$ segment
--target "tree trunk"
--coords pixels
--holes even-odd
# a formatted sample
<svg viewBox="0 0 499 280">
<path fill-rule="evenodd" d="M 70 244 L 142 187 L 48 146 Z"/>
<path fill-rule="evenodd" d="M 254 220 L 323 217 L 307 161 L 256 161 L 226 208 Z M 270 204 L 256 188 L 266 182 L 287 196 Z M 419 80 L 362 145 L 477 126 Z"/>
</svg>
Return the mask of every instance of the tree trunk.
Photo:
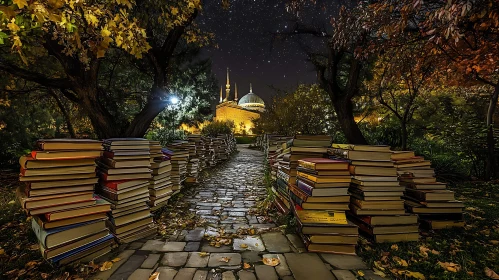
<svg viewBox="0 0 499 280">
<path fill-rule="evenodd" d="M 499 84 L 494 87 L 494 92 L 490 99 L 489 106 L 487 114 L 487 150 L 486 173 L 485 175 L 487 180 L 491 179 L 497 175 L 497 165 L 495 161 L 495 143 L 493 125 L 493 118 L 498 100 L 499 96 Z"/>
<path fill-rule="evenodd" d="M 345 97 L 336 99 L 334 103 L 333 101 L 333 106 L 337 115 L 341 128 L 347 139 L 348 143 L 353 144 L 367 144 L 367 142 L 359 128 L 354 118 L 353 111 L 353 104 L 350 98 Z"/>
<path fill-rule="evenodd" d="M 69 134 L 70 134 L 71 138 L 76 138 L 76 134 L 73 126 L 72 125 L 69 114 L 66 109 L 64 105 L 60 99 L 54 89 L 49 89 L 49 93 L 53 96 L 65 120 Z"/>
<path fill-rule="evenodd" d="M 406 121 L 401 121 L 401 146 L 403 151 L 407 150 L 407 144 L 408 136 L 407 125 Z"/>
</svg>

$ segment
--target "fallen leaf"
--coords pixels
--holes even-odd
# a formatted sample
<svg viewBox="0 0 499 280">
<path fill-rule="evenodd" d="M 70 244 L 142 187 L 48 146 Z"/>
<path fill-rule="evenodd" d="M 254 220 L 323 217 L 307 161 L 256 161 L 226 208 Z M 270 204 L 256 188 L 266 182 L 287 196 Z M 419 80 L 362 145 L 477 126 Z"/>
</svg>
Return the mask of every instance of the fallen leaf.
<svg viewBox="0 0 499 280">
<path fill-rule="evenodd" d="M 431 253 L 435 255 L 439 255 L 440 253 L 440 252 L 433 249 L 432 248 Z"/>
<path fill-rule="evenodd" d="M 12 200 L 7 203 L 10 205 L 15 204 L 15 200 Z"/>
<path fill-rule="evenodd" d="M 383 272 L 375 268 L 373 268 L 374 274 L 380 276 L 380 277 L 385 278 L 386 276 L 387 275 Z"/>
<path fill-rule="evenodd" d="M 499 279 L 499 275 L 494 271 L 491 269 L 487 267 L 485 267 L 485 275 L 491 279 Z"/>
<path fill-rule="evenodd" d="M 397 244 L 393 244 L 391 247 L 391 249 L 397 251 L 399 249 Z"/>
<path fill-rule="evenodd" d="M 359 270 L 358 272 L 357 270 L 357 274 L 362 277 L 365 276 L 364 272 L 363 272 Z"/>
<path fill-rule="evenodd" d="M 474 272 L 470 271 L 467 271 L 467 274 L 471 276 L 474 276 Z"/>
<path fill-rule="evenodd" d="M 265 265 L 272 266 L 276 266 L 280 264 L 280 260 L 277 258 L 263 258 L 263 262 Z"/>
<path fill-rule="evenodd" d="M 115 263 L 121 260 L 121 258 L 117 258 L 119 257 L 112 259 L 111 262 Z"/>
<path fill-rule="evenodd" d="M 419 280 L 426 280 L 425 276 L 422 273 L 418 272 L 406 271 L 405 275 L 408 276 L 415 278 Z"/>
<path fill-rule="evenodd" d="M 393 257 L 393 260 L 397 262 L 398 264 L 402 266 L 407 267 L 408 265 L 407 261 L 404 261 L 406 260 L 399 258 L 401 257 Z"/>
<path fill-rule="evenodd" d="M 209 253 L 205 252 L 199 252 L 199 256 L 202 257 L 210 256 L 209 255 Z"/>
<path fill-rule="evenodd" d="M 113 262 L 111 262 L 107 261 L 103 263 L 100 268 L 100 271 L 105 271 L 111 269 L 113 265 Z"/>
<path fill-rule="evenodd" d="M 5 254 L 5 250 L 4 249 L 0 249 L 0 255 L 1 255 Z"/>
<path fill-rule="evenodd" d="M 30 250 L 34 251 L 35 250 L 39 250 L 40 246 L 39 248 L 39 244 L 34 244 L 30 246 L 29 249 Z"/>
<path fill-rule="evenodd" d="M 489 240 L 490 243 L 494 245 L 498 245 L 499 243 L 499 241 L 497 240 Z"/>
<path fill-rule="evenodd" d="M 44 279 L 48 279 L 50 275 L 46 273 L 41 273 L 40 276 Z"/>
<path fill-rule="evenodd" d="M 439 260 L 438 264 L 443 268 L 448 271 L 453 272 L 457 272 L 462 268 L 459 265 L 451 262 L 440 262 Z M 498 277 L 497 279 L 499 279 Z"/>
<path fill-rule="evenodd" d="M 149 280 L 159 280 L 159 276 L 160 272 L 156 272 L 152 274 L 149 278 Z"/>
<path fill-rule="evenodd" d="M 243 266 L 244 269 L 248 269 L 251 268 L 251 265 L 247 263 L 244 263 Z"/>
<path fill-rule="evenodd" d="M 248 245 L 243 243 L 239 246 L 244 249 L 248 248 Z"/>
<path fill-rule="evenodd" d="M 223 257 L 219 259 L 219 261 L 227 263 L 229 262 L 231 258 L 229 257 Z"/>
</svg>

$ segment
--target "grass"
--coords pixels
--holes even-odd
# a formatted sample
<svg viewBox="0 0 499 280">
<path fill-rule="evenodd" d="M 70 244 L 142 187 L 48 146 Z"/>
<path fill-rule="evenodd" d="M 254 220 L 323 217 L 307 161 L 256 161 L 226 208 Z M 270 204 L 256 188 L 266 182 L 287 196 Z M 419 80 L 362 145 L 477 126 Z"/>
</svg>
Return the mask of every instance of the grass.
<svg viewBox="0 0 499 280">
<path fill-rule="evenodd" d="M 465 214 L 466 225 L 464 229 L 447 229 L 423 236 L 418 242 L 405 242 L 394 244 L 372 244 L 365 240 L 361 240 L 358 250 L 358 255 L 362 257 L 370 267 L 376 268 L 379 274 L 385 274 L 397 279 L 490 279 L 491 270 L 499 272 L 499 208 L 497 201 L 499 194 L 499 183 L 473 183 L 469 182 L 451 188 L 456 192 L 456 198 L 466 203 Z"/>
</svg>

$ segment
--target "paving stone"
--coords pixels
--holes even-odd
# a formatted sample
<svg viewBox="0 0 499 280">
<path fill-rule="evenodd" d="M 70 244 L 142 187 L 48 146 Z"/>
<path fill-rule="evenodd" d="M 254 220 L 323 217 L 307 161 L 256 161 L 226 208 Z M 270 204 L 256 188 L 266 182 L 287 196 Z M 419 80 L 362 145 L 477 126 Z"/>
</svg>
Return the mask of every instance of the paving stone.
<svg viewBox="0 0 499 280">
<path fill-rule="evenodd" d="M 233 249 L 236 251 L 247 251 L 245 250 L 254 251 L 265 251 L 265 248 L 262 241 L 259 236 L 246 236 L 242 239 L 234 239 L 233 242 Z"/>
<path fill-rule="evenodd" d="M 243 262 L 250 263 L 258 262 L 262 261 L 262 257 L 257 253 L 259 252 L 253 251 L 244 251 L 243 253 L 242 251 L 242 256 Z"/>
<path fill-rule="evenodd" d="M 161 250 L 165 244 L 165 242 L 160 240 L 149 240 L 142 246 L 141 250 L 152 251 L 163 251 Z"/>
<path fill-rule="evenodd" d="M 196 268 L 183 268 L 179 270 L 174 279 L 175 280 L 192 280 L 195 274 L 196 270 Z"/>
<path fill-rule="evenodd" d="M 167 243 L 163 246 L 162 251 L 169 252 L 179 252 L 183 251 L 184 247 L 186 246 L 186 242 L 165 242 Z"/>
<path fill-rule="evenodd" d="M 141 248 L 144 244 L 143 242 L 134 242 L 130 244 L 127 249 L 130 250 L 137 250 Z"/>
<path fill-rule="evenodd" d="M 126 279 L 129 280 L 141 280 L 148 279 L 151 274 L 154 271 L 151 269 L 137 269 Z"/>
<path fill-rule="evenodd" d="M 321 257 L 327 262 L 337 269 L 349 270 L 360 269 L 367 269 L 367 267 L 360 257 L 356 256 L 343 255 L 327 254 L 321 254 Z"/>
<path fill-rule="evenodd" d="M 256 265 L 255 267 L 255 271 L 258 279 L 261 280 L 278 280 L 278 277 L 274 268 L 274 267 L 266 265 Z"/>
<path fill-rule="evenodd" d="M 184 247 L 184 251 L 189 252 L 198 251 L 200 247 L 201 242 L 187 242 L 186 246 Z"/>
<path fill-rule="evenodd" d="M 166 267 L 160 267 L 155 271 L 159 272 L 159 280 L 173 280 L 176 274 L 177 274 L 177 270 L 172 268 Z"/>
<path fill-rule="evenodd" d="M 313 253 L 304 253 L 300 254 L 296 253 L 286 253 L 284 255 L 286 259 L 288 265 L 293 275 L 296 280 L 309 280 L 311 276 L 311 272 L 313 272 L 313 280 L 328 280 L 335 279 L 331 272 L 325 267 L 322 261 L 318 255 Z"/>
<path fill-rule="evenodd" d="M 232 212 L 229 212 L 229 216 L 238 217 L 244 217 L 246 216 L 246 212 L 239 212 L 233 211 L 235 212 L 230 211 Z"/>
<path fill-rule="evenodd" d="M 133 255 L 129 257 L 127 261 L 120 266 L 112 275 L 112 276 L 108 278 L 111 280 L 118 280 L 127 279 L 135 270 L 139 268 L 146 258 L 146 256 L 137 255 Z"/>
<path fill-rule="evenodd" d="M 365 280 L 385 280 L 388 278 L 384 278 L 379 276 L 373 273 L 375 272 L 371 270 L 361 270 L 364 272 L 364 276 L 363 276 Z"/>
<path fill-rule="evenodd" d="M 335 276 L 338 280 L 354 280 L 358 279 L 356 277 L 351 271 L 347 270 L 334 270 L 332 271 Z"/>
<path fill-rule="evenodd" d="M 274 228 L 277 226 L 274 224 L 267 223 L 265 224 L 251 224 L 252 227 L 260 229 L 267 229 Z"/>
<path fill-rule="evenodd" d="M 209 257 L 209 255 L 205 256 L 202 256 L 198 253 L 200 252 L 191 252 L 193 253 L 189 253 L 189 258 L 185 266 L 186 267 L 198 267 L 198 268 L 202 267 L 206 267 L 208 263 Z"/>
<path fill-rule="evenodd" d="M 178 267 L 182 266 L 186 263 L 189 253 L 187 252 L 176 252 L 174 253 L 166 253 L 161 261 L 161 264 L 167 266 L 174 267 Z"/>
<path fill-rule="evenodd" d="M 231 266 L 239 266 L 241 263 L 241 259 L 242 261 L 241 255 L 237 253 L 211 253 L 208 265 L 210 267 Z M 227 262 L 223 261 L 222 258 L 227 258 L 230 260 Z"/>
<path fill-rule="evenodd" d="M 113 266 L 108 270 L 102 272 L 98 272 L 94 277 L 94 279 L 100 279 L 104 280 L 105 279 L 109 279 L 113 273 L 119 269 L 123 264 L 127 262 L 127 261 L 135 252 L 135 250 L 125 250 L 118 255 L 117 258 L 120 258 L 120 261 L 113 263 Z"/>
<path fill-rule="evenodd" d="M 277 253 L 283 253 L 290 252 L 291 250 L 287 238 L 280 232 L 272 232 L 270 233 L 265 233 L 261 235 L 266 247 L 268 252 Z"/>
<path fill-rule="evenodd" d="M 279 265 L 275 266 L 275 269 L 276 271 L 280 277 L 280 278 L 291 275 L 291 272 L 284 256 L 285 255 L 279 254 L 277 255 L 280 262 Z"/>
<path fill-rule="evenodd" d="M 231 246 L 223 245 L 220 247 L 219 248 L 209 245 L 209 243 L 202 244 L 201 251 L 206 252 L 215 252 L 217 253 L 230 252 L 232 251 L 232 247 Z"/>
<path fill-rule="evenodd" d="M 296 250 L 296 251 L 300 253 L 305 252 L 307 251 L 300 237 L 296 234 L 286 234 L 286 238 L 287 237 L 289 241 Z"/>
<path fill-rule="evenodd" d="M 233 272 L 231 271 L 227 271 L 222 273 L 222 280 L 236 280 L 236 277 L 235 277 Z"/>
<path fill-rule="evenodd" d="M 159 259 L 162 256 L 159 254 L 149 254 L 146 260 L 142 263 L 141 268 L 151 269 L 152 268 L 157 264 Z"/>
<path fill-rule="evenodd" d="M 240 280 L 256 280 L 255 274 L 249 271 L 242 270 L 238 272 L 238 276 Z"/>
<path fill-rule="evenodd" d="M 205 229 L 203 228 L 196 228 L 196 229 L 189 231 L 185 237 L 185 241 L 201 241 L 203 238 L 205 231 Z"/>
<path fill-rule="evenodd" d="M 206 280 L 208 275 L 208 271 L 204 270 L 197 270 L 192 280 Z"/>
</svg>

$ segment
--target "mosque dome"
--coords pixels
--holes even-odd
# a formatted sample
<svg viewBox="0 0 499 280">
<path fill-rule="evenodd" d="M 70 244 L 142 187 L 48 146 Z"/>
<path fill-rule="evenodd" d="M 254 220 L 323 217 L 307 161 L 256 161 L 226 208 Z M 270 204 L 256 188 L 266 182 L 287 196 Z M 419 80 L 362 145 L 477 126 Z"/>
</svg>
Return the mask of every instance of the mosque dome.
<svg viewBox="0 0 499 280">
<path fill-rule="evenodd" d="M 250 91 L 249 93 L 245 95 L 239 100 L 238 105 L 244 108 L 252 110 L 257 110 L 261 111 L 265 109 L 265 104 L 262 98 L 252 92 L 252 87 L 250 83 Z"/>
</svg>

